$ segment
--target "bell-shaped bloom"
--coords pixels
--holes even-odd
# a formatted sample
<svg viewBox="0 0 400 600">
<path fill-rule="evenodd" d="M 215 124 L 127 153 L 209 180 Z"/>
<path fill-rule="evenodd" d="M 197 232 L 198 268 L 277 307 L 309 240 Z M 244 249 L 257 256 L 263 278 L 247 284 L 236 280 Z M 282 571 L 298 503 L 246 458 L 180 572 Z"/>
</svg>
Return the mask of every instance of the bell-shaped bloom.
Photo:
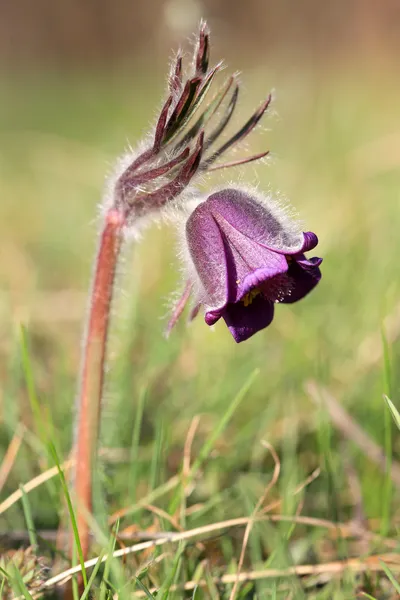
<svg viewBox="0 0 400 600">
<path fill-rule="evenodd" d="M 186 238 L 192 269 L 191 279 L 197 298 L 197 305 L 205 306 L 205 320 L 208 325 L 214 325 L 222 316 L 237 343 L 243 341 L 270 324 L 273 318 L 275 303 L 291 303 L 302 299 L 316 286 L 321 277 L 319 266 L 323 260 L 315 257 L 307 259 L 304 253 L 314 248 L 319 241 L 314 233 L 303 233 L 292 219 L 273 201 L 236 189 L 225 189 L 211 195 L 193 211 L 186 224 Z"/>
</svg>

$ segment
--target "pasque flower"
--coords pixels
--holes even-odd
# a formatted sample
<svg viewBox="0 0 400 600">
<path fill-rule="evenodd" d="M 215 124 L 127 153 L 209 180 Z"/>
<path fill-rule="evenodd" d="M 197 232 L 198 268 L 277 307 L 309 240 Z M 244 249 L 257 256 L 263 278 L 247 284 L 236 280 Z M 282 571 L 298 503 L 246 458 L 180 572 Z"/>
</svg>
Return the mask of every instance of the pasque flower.
<svg viewBox="0 0 400 600">
<path fill-rule="evenodd" d="M 192 61 L 184 69 L 181 53 L 177 55 L 169 74 L 167 93 L 154 127 L 136 150 L 129 150 L 117 163 L 113 173 L 109 179 L 102 205 L 102 221 L 90 295 L 90 305 L 83 343 L 82 367 L 78 390 L 75 432 L 76 444 L 76 459 L 74 469 L 75 495 L 78 500 L 77 523 L 83 554 L 86 558 L 89 546 L 89 530 L 87 517 L 92 507 L 92 473 L 94 469 L 99 431 L 102 399 L 106 372 L 107 346 L 112 302 L 115 290 L 115 279 L 121 254 L 127 234 L 135 233 L 146 216 L 152 218 L 164 208 L 178 199 L 184 203 L 186 186 L 194 183 L 195 176 L 218 168 L 229 167 L 262 158 L 267 152 L 229 162 L 220 162 L 221 157 L 245 138 L 254 128 L 267 110 L 271 99 L 270 94 L 237 131 L 223 139 L 237 104 L 239 87 L 236 76 L 230 76 L 213 94 L 212 84 L 221 68 L 221 62 L 209 68 L 209 32 L 205 23 L 201 23 Z"/>
<path fill-rule="evenodd" d="M 266 156 L 268 151 L 223 163 L 219 160 L 248 136 L 268 109 L 271 99 L 270 94 L 235 133 L 225 136 L 238 100 L 239 88 L 236 76 L 231 76 L 212 95 L 211 88 L 222 65 L 209 66 L 209 32 L 205 23 L 201 23 L 191 64 L 183 68 L 182 56 L 178 54 L 169 74 L 167 93 L 154 127 L 136 150 L 129 150 L 118 162 L 108 184 L 104 198 L 98 249 L 94 265 L 87 324 L 82 345 L 81 373 L 78 387 L 75 433 L 74 495 L 78 501 L 77 520 L 83 557 L 87 556 L 90 540 L 88 515 L 92 508 L 92 477 L 95 470 L 107 357 L 107 346 L 117 270 L 127 234 L 135 232 L 146 216 L 152 218 L 168 205 L 176 205 L 177 198 L 184 205 L 187 196 L 183 193 L 189 184 L 193 185 L 196 176 L 217 169 L 243 164 Z M 280 221 L 277 211 L 240 191 L 228 190 L 212 195 L 195 209 L 187 224 L 187 242 L 193 272 L 170 322 L 171 327 L 180 314 L 192 290 L 196 290 L 197 303 L 193 315 L 201 304 L 206 307 L 206 323 L 211 324 L 223 316 L 237 341 L 242 341 L 271 322 L 274 301 L 293 301 L 305 295 L 319 280 L 318 259 L 306 260 L 302 252 L 316 245 L 316 237 L 312 234 L 298 235 L 285 223 Z"/>
<path fill-rule="evenodd" d="M 315 257 L 308 260 L 303 253 L 314 248 L 318 242 L 317 236 L 311 232 L 303 233 L 292 218 L 272 198 L 260 198 L 256 194 L 237 189 L 225 189 L 211 195 L 194 210 L 186 223 L 186 237 L 190 266 L 189 282 L 186 290 L 194 289 L 196 297 L 195 313 L 202 304 L 205 308 L 205 320 L 208 325 L 214 325 L 222 316 L 237 343 L 243 341 L 270 324 L 273 318 L 275 303 L 293 303 L 303 298 L 316 286 L 321 277 L 319 266 L 323 260 Z"/>
</svg>

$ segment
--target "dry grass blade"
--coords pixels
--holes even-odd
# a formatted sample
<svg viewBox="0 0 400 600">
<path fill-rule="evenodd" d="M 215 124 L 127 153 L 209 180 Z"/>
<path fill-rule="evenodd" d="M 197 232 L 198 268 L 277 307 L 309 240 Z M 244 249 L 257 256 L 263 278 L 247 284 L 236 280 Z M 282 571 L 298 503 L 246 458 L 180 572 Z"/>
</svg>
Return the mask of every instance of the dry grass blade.
<svg viewBox="0 0 400 600">
<path fill-rule="evenodd" d="M 191 421 L 185 441 L 183 454 L 182 471 L 181 477 L 182 479 L 180 495 L 181 494 L 180 507 L 177 507 L 177 512 L 179 512 L 182 531 L 185 528 L 186 524 L 187 499 L 193 489 L 193 484 L 191 478 L 191 457 L 193 441 L 200 421 L 200 416 L 196 415 Z"/>
<path fill-rule="evenodd" d="M 200 416 L 196 415 L 192 420 L 186 437 L 184 448 L 183 464 L 182 473 L 183 477 L 185 481 L 189 478 L 190 472 L 191 453 L 193 442 L 200 420 Z"/>
<path fill-rule="evenodd" d="M 237 578 L 236 578 L 230 594 L 229 600 L 234 600 L 240 581 L 240 574 L 243 567 L 244 560 L 249 537 L 256 517 L 261 507 L 264 503 L 270 491 L 278 481 L 281 467 L 279 458 L 275 450 L 272 445 L 265 441 L 261 441 L 263 447 L 270 451 L 274 461 L 274 472 L 271 480 L 267 485 L 263 493 L 259 499 L 249 520 L 246 527 L 243 539 L 241 551 L 239 559 L 237 574 Z"/>
<path fill-rule="evenodd" d="M 218 584 L 229 584 L 234 583 L 237 578 L 241 582 L 254 581 L 264 579 L 272 579 L 285 578 L 295 576 L 300 577 L 320 575 L 340 575 L 347 571 L 355 573 L 374 572 L 384 572 L 383 560 L 385 564 L 390 565 L 391 572 L 400 573 L 400 554 L 387 553 L 387 554 L 374 555 L 367 557 L 363 560 L 356 558 L 352 558 L 344 560 L 333 561 L 316 565 L 310 564 L 296 566 L 283 569 L 267 569 L 259 571 L 255 571 L 227 574 L 212 580 Z M 206 587 L 209 583 L 203 579 L 198 581 L 189 581 L 183 586 L 171 586 L 170 591 L 185 590 L 185 591 L 192 590 L 197 586 L 202 587 Z M 136 597 L 144 597 L 146 593 L 138 591 L 134 593 Z M 40 592 L 32 597 L 37 598 L 41 596 Z M 149 591 L 153 593 L 158 590 L 154 588 Z M 13 600 L 20 600 L 20 598 L 14 597 Z M 44 587 L 49 587 L 47 581 Z"/>
<path fill-rule="evenodd" d="M 337 523 L 327 520 L 314 517 L 302 516 L 298 514 L 292 516 L 288 515 L 269 515 L 263 516 L 263 511 L 260 511 L 255 520 L 260 521 L 283 522 L 290 522 L 305 526 L 318 527 L 329 530 L 337 537 L 348 538 L 353 537 L 358 538 L 362 537 L 375 543 L 381 544 L 386 547 L 392 549 L 397 549 L 399 545 L 395 539 L 380 536 L 380 535 L 365 529 L 364 524 L 361 528 L 354 520 L 346 523 Z M 178 535 L 173 533 L 157 532 L 150 533 L 149 531 L 134 530 L 130 527 L 128 527 L 118 533 L 118 538 L 125 541 L 136 539 L 155 540 L 161 539 L 164 543 L 167 536 Z M 238 519 L 222 522 L 220 528 L 224 528 L 246 526 L 250 519 L 246 516 Z M 21 531 L 16 530 L 11 532 L 2 532 L 2 534 L 12 540 L 23 541 L 28 539 L 28 534 L 25 530 Z M 55 539 L 56 532 L 49 530 L 38 530 L 37 533 L 42 538 L 51 541 Z M 375 527 L 380 527 L 380 520 L 374 523 Z M 204 527 L 208 531 L 209 526 Z M 151 545 L 153 541 L 147 541 Z M 172 538 L 168 541 L 174 541 Z"/>
<path fill-rule="evenodd" d="M 8 447 L 0 467 L 0 491 L 1 491 L 9 475 L 14 464 L 19 450 L 23 440 L 25 430 L 25 426 L 21 423 L 19 423 Z"/>
<path fill-rule="evenodd" d="M 57 476 L 58 472 L 57 467 L 52 467 L 32 479 L 23 485 L 25 493 L 28 493 L 54 477 Z M 5 499 L 0 505 L 0 515 L 2 514 L 22 498 L 22 494 L 20 489 L 18 489 Z M 111 462 L 118 462 L 124 458 L 125 454 L 121 453 L 119 449 L 112 449 L 104 448 L 100 450 L 100 455 L 106 457 Z M 69 470 L 74 464 L 74 459 L 69 459 L 60 465 L 63 471 Z"/>
<path fill-rule="evenodd" d="M 396 554 L 387 554 L 383 555 L 373 555 L 362 560 L 357 558 L 344 560 L 333 561 L 316 565 L 310 564 L 300 565 L 283 569 L 267 569 L 263 570 L 221 575 L 223 576 L 213 579 L 214 584 L 231 584 L 238 578 L 239 582 L 242 583 L 264 579 L 279 579 L 296 576 L 300 577 L 324 575 L 332 577 L 337 576 L 349 571 L 355 574 L 369 572 L 384 572 L 384 568 L 381 561 L 382 560 L 389 564 L 392 571 L 398 573 L 400 572 L 400 555 Z M 189 591 L 198 587 L 207 587 L 209 582 L 204 579 L 197 581 L 189 581 L 182 586 L 171 586 L 170 591 Z M 146 593 L 139 591 L 135 592 L 135 597 L 144 597 Z M 157 588 L 153 588 L 149 590 L 152 593 L 157 592 Z"/>
<path fill-rule="evenodd" d="M 306 389 L 313 401 L 318 404 L 322 401 L 328 410 L 332 422 L 345 438 L 356 444 L 369 460 L 374 463 L 385 473 L 387 461 L 384 450 L 373 440 L 369 436 L 354 420 L 328 390 L 319 387 L 315 382 L 311 381 L 306 384 Z M 400 488 L 400 465 L 392 460 L 391 469 L 391 477 L 393 482 L 396 487 Z"/>
<path fill-rule="evenodd" d="M 240 517 L 196 528 L 179 533 L 168 533 L 163 536 L 153 540 L 143 542 L 124 548 L 116 550 L 113 554 L 113 558 L 119 558 L 170 543 L 177 543 L 213 533 L 219 531 L 235 527 L 247 526 L 251 518 L 245 517 Z M 252 520 L 256 521 L 287 522 L 323 528 L 333 531 L 335 535 L 339 535 L 342 537 L 350 537 L 364 535 L 369 539 L 379 542 L 392 549 L 398 548 L 398 542 L 389 538 L 383 538 L 380 536 L 372 533 L 361 531 L 351 523 L 337 523 L 327 520 L 304 516 L 280 515 L 266 515 L 264 516 L 257 516 Z M 62 585 L 68 581 L 73 575 L 80 572 L 80 566 L 76 565 L 51 578 L 45 582 L 43 589 L 49 589 L 57 585 Z M 85 569 L 93 568 L 97 564 L 98 556 L 85 562 Z M 107 560 L 107 554 L 102 558 L 103 562 Z M 235 578 L 230 581 L 233 583 Z"/>
<path fill-rule="evenodd" d="M 143 508 L 163 519 L 164 519 L 170 523 L 177 531 L 182 531 L 182 529 L 180 525 L 176 519 L 164 510 L 156 506 L 150 505 L 144 505 Z"/>
<path fill-rule="evenodd" d="M 299 494 L 302 490 L 315 480 L 320 475 L 321 469 L 318 467 L 302 482 L 298 485 L 294 491 L 293 495 L 295 496 Z M 261 514 L 265 514 L 280 507 L 282 503 L 281 498 L 271 503 L 265 507 L 261 510 Z"/>
<path fill-rule="evenodd" d="M 52 467 L 29 481 L 27 483 L 23 484 L 24 490 L 27 493 L 31 491 L 44 483 L 50 479 L 58 475 L 58 471 L 57 467 Z M 22 498 L 22 493 L 20 489 L 14 492 L 0 504 L 0 514 L 2 514 Z M 75 461 L 69 460 L 64 462 L 61 466 L 64 471 L 70 469 Z"/>
</svg>

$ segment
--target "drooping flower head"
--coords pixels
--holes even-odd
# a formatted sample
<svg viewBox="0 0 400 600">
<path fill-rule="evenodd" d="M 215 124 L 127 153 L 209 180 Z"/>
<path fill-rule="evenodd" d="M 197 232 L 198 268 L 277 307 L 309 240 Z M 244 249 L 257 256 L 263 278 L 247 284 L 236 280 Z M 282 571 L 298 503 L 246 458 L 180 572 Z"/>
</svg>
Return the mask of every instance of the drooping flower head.
<svg viewBox="0 0 400 600">
<path fill-rule="evenodd" d="M 316 286 L 321 277 L 319 266 L 323 260 L 315 257 L 307 260 L 304 253 L 314 248 L 318 242 L 317 236 L 312 232 L 304 233 L 298 229 L 296 222 L 288 217 L 270 198 L 262 200 L 255 195 L 236 189 L 225 189 L 211 195 L 194 210 L 186 223 L 186 241 L 191 264 L 190 279 L 186 290 L 195 290 L 197 307 L 202 305 L 205 309 L 205 320 L 208 325 L 214 325 L 222 316 L 237 343 L 243 341 L 271 323 L 274 313 L 274 303 L 293 303 L 303 298 Z"/>
<path fill-rule="evenodd" d="M 270 95 L 236 133 L 218 144 L 232 118 L 238 100 L 239 86 L 236 76 L 229 77 L 223 85 L 212 94 L 211 89 L 215 77 L 222 67 L 222 62 L 209 68 L 210 39 L 207 25 L 203 21 L 200 26 L 192 63 L 186 74 L 183 65 L 182 57 L 179 52 L 170 71 L 167 94 L 149 142 L 144 143 L 140 152 L 130 151 L 119 162 L 114 176 L 110 179 L 108 195 L 105 202 L 122 214 L 128 225 L 140 217 L 158 211 L 180 195 L 197 174 L 217 169 L 246 163 L 266 156 L 268 151 L 224 164 L 218 163 L 219 159 L 234 146 L 240 142 L 252 131 L 266 111 L 271 101 Z"/>
<path fill-rule="evenodd" d="M 203 305 L 206 323 L 211 325 L 223 317 L 236 341 L 243 341 L 272 322 L 275 302 L 293 302 L 305 296 L 320 280 L 319 258 L 305 259 L 304 252 L 316 246 L 318 238 L 312 233 L 303 234 L 282 216 L 273 204 L 260 202 L 258 197 L 233 188 L 212 194 L 194 210 L 187 222 L 186 235 L 192 271 L 183 295 L 175 310 L 168 327 L 172 327 L 181 313 L 192 291 L 197 295 L 192 317 Z M 235 134 L 221 141 L 237 105 L 239 86 L 236 76 L 231 76 L 213 95 L 210 90 L 222 63 L 209 67 L 210 34 L 205 23 L 201 23 L 192 63 L 187 73 L 184 68 L 181 54 L 177 55 L 169 75 L 167 97 L 163 104 L 152 134 L 138 151 L 131 151 L 122 159 L 109 183 L 109 192 L 104 205 L 126 231 L 142 217 L 155 214 L 178 197 L 198 174 L 246 163 L 267 156 L 267 152 L 220 164 L 219 159 L 253 130 L 267 110 L 271 101 L 270 95 Z"/>
</svg>

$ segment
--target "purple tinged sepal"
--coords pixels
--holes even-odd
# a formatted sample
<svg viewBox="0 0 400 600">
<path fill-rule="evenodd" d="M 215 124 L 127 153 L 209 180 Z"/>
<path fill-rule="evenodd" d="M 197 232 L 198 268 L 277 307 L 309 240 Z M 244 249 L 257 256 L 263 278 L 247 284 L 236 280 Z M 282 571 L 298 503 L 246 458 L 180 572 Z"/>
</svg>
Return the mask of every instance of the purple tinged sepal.
<svg viewBox="0 0 400 600">
<path fill-rule="evenodd" d="M 239 86 L 236 76 L 232 76 L 211 96 L 210 91 L 216 75 L 222 68 L 221 62 L 209 68 L 210 44 L 210 34 L 207 26 L 203 21 L 200 26 L 191 66 L 185 74 L 181 53 L 177 56 L 169 76 L 167 96 L 162 106 L 152 135 L 153 141 L 147 144 L 140 153 L 131 153 L 125 156 L 110 184 L 111 192 L 106 204 L 118 210 L 124 217 L 128 226 L 140 217 L 157 212 L 180 195 L 196 176 L 212 170 L 234 166 L 263 158 L 267 152 L 220 164 L 218 160 L 235 145 L 240 142 L 251 132 L 268 109 L 271 97 L 267 99 L 237 132 L 214 150 L 214 146 L 223 134 L 237 105 Z"/>
</svg>

